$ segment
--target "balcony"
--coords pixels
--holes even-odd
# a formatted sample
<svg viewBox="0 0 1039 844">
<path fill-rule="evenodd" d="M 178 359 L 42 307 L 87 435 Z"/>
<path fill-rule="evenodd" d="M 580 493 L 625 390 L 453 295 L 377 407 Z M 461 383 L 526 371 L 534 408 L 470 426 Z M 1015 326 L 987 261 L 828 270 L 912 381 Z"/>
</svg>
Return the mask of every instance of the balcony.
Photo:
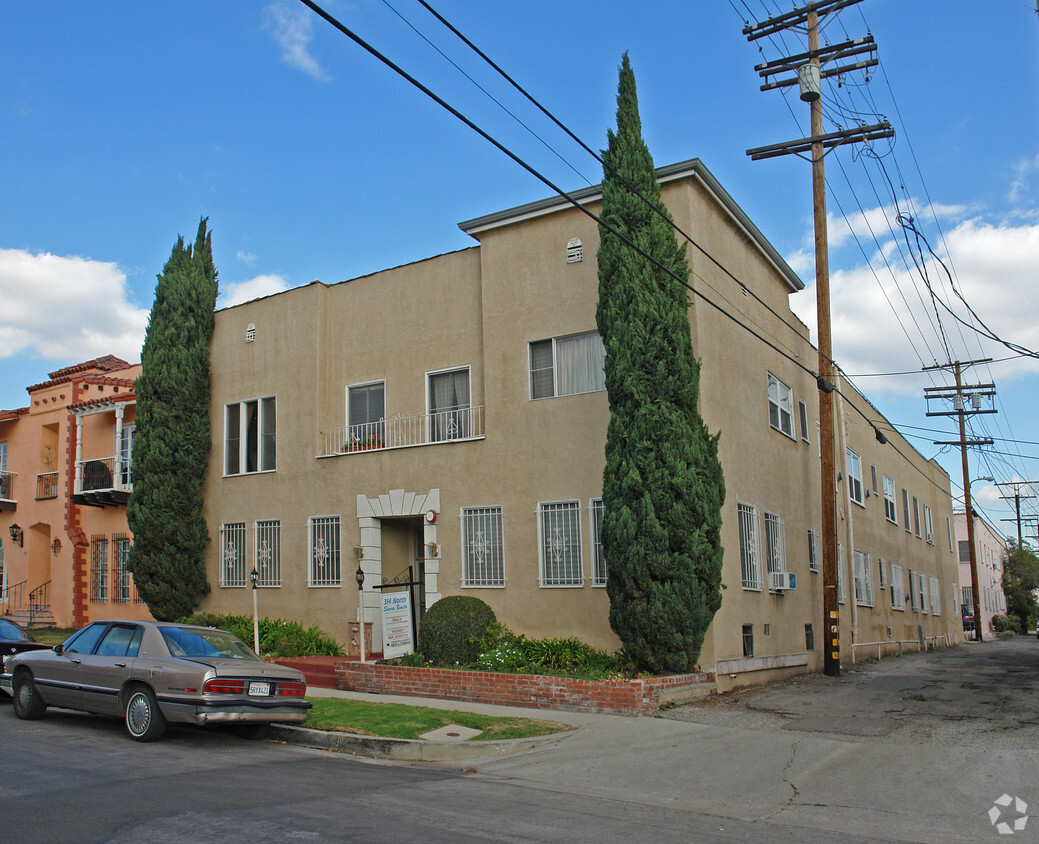
<svg viewBox="0 0 1039 844">
<path fill-rule="evenodd" d="M 410 416 L 396 416 L 376 422 L 327 429 L 320 432 L 319 457 L 327 457 L 378 450 L 396 449 L 470 440 L 484 439 L 484 405 Z"/>
<path fill-rule="evenodd" d="M 73 503 L 98 507 L 126 505 L 132 491 L 131 468 L 129 460 L 106 458 L 76 461 L 75 493 L 71 496 Z"/>
<path fill-rule="evenodd" d="M 15 510 L 18 505 L 14 496 L 14 480 L 16 472 L 0 472 L 0 510 Z"/>
<path fill-rule="evenodd" d="M 57 472 L 49 472 L 47 473 L 41 473 L 37 475 L 36 493 L 35 498 L 37 501 L 55 499 L 58 497 L 58 486 L 59 476 Z"/>
</svg>

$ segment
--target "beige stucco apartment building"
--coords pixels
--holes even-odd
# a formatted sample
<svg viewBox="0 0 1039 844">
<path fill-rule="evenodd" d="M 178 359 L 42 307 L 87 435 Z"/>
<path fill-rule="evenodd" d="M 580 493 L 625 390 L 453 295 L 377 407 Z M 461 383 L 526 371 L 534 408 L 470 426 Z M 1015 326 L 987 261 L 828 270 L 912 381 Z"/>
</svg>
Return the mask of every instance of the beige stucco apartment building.
<svg viewBox="0 0 1039 844">
<path fill-rule="evenodd" d="M 610 650 L 620 644 L 609 628 L 605 565 L 597 539 L 608 403 L 602 376 L 603 346 L 595 328 L 597 223 L 561 198 L 553 198 L 460 224 L 478 246 L 336 284 L 316 283 L 217 312 L 212 346 L 214 450 L 206 483 L 206 515 L 212 537 L 206 563 L 213 590 L 203 608 L 251 613 L 250 570 L 258 569 L 260 614 L 315 623 L 344 642 L 357 615 L 357 566 L 366 574 L 361 598 L 375 651 L 382 650 L 380 585 L 414 576 L 421 610 L 445 595 L 469 594 L 485 600 L 509 628 L 534 636 L 575 636 Z M 718 673 L 720 687 L 763 681 L 783 672 L 821 669 L 824 643 L 818 537 L 820 513 L 816 351 L 787 301 L 804 285 L 705 167 L 696 159 L 658 170 L 664 199 L 678 226 L 705 250 L 689 246 L 693 346 L 702 362 L 701 410 L 711 431 L 720 432 L 720 457 L 725 474 L 723 602 L 704 643 L 700 668 Z M 958 574 L 952 539 L 949 478 L 937 464 L 919 455 L 865 398 L 843 381 L 838 412 L 838 518 L 842 551 L 842 659 L 874 654 L 879 642 L 960 640 Z M 600 208 L 598 188 L 574 195 L 593 212 Z"/>
</svg>

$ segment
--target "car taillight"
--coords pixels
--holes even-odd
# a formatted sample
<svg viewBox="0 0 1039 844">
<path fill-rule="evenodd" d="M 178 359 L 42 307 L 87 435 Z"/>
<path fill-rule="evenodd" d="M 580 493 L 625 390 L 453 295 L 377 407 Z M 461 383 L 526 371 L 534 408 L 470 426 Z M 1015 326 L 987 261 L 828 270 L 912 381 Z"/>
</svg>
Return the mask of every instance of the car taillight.
<svg viewBox="0 0 1039 844">
<path fill-rule="evenodd" d="M 245 689 L 245 680 L 239 679 L 214 678 L 207 681 L 204 686 L 203 693 L 214 694 L 243 694 Z"/>
<path fill-rule="evenodd" d="M 279 681 L 277 688 L 277 692 L 278 696 L 304 697 L 306 688 L 306 683 L 291 681 Z"/>
</svg>

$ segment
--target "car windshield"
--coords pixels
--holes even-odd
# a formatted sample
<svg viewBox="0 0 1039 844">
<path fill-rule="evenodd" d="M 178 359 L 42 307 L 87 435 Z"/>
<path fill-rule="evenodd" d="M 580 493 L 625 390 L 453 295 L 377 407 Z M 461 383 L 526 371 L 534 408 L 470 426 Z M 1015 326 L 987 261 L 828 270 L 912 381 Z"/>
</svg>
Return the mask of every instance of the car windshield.
<svg viewBox="0 0 1039 844">
<path fill-rule="evenodd" d="M 237 637 L 227 631 L 205 628 L 185 628 L 160 626 L 159 630 L 172 655 L 180 657 L 217 657 L 253 660 L 260 659 L 248 646 Z"/>
<path fill-rule="evenodd" d="M 16 624 L 4 619 L 0 619 L 0 638 L 8 640 L 31 640 L 31 638 L 20 629 Z"/>
</svg>

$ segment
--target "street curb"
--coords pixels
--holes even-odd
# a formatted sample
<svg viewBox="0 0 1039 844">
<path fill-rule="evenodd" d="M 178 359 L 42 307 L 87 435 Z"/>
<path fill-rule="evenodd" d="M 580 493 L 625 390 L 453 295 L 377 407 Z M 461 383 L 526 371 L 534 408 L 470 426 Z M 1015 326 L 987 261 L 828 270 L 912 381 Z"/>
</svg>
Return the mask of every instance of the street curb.
<svg viewBox="0 0 1039 844">
<path fill-rule="evenodd" d="M 542 736 L 508 740 L 459 742 L 415 740 L 369 736 L 337 731 L 318 730 L 288 725 L 272 725 L 268 740 L 373 758 L 403 761 L 450 762 L 492 755 L 500 756 L 529 750 L 560 741 L 574 734 L 575 729 Z"/>
</svg>

